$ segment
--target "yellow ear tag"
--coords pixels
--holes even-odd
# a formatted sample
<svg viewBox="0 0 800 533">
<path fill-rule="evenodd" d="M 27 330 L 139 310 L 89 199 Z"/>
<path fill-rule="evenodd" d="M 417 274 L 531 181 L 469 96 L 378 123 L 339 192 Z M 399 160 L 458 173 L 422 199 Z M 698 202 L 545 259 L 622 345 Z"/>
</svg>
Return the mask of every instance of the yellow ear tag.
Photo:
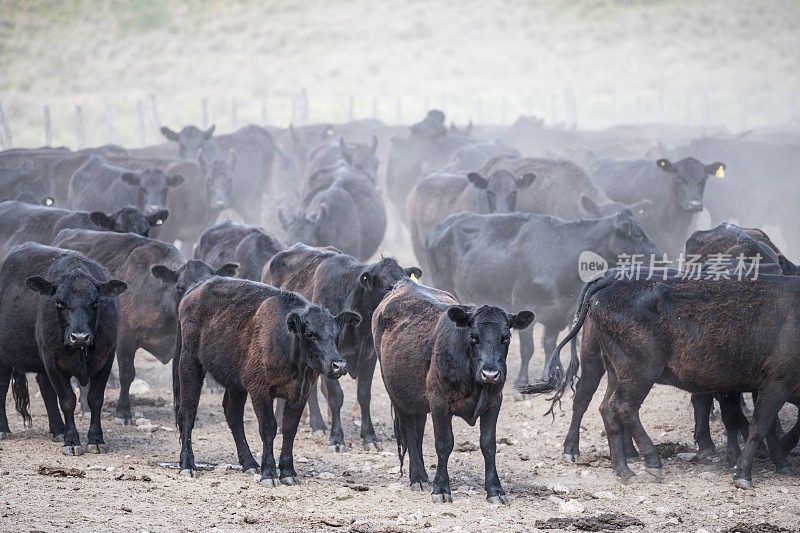
<svg viewBox="0 0 800 533">
<path fill-rule="evenodd" d="M 724 178 L 725 175 L 724 168 L 723 166 L 719 166 L 715 174 L 716 177 L 719 178 Z"/>
<path fill-rule="evenodd" d="M 411 281 L 415 283 L 418 283 L 418 279 L 414 273 L 411 273 L 410 276 Z"/>
<path fill-rule="evenodd" d="M 666 164 L 665 161 L 661 161 L 660 164 L 661 167 L 665 167 Z"/>
</svg>

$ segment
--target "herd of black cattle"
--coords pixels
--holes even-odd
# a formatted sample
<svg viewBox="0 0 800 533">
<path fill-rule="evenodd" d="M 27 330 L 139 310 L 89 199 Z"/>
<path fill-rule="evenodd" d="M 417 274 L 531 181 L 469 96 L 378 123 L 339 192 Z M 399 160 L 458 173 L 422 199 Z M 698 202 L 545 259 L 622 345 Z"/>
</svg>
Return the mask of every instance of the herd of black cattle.
<svg viewBox="0 0 800 533">
<path fill-rule="evenodd" d="M 162 127 L 167 143 L 136 149 L 109 146 L 73 151 L 61 148 L 11 149 L 0 154 L 0 345 L 0 440 L 11 436 L 4 402 L 10 385 L 18 413 L 30 423 L 27 373 L 35 373 L 53 436 L 68 455 L 105 452 L 100 410 L 116 353 L 120 385 L 115 422 L 132 425 L 130 387 L 135 375 L 134 354 L 141 347 L 172 368 L 175 414 L 181 440 L 180 473 L 197 476 L 191 437 L 204 380 L 208 376 L 224 389 L 223 406 L 242 468 L 269 486 L 298 483 L 291 447 L 306 404 L 315 435 L 328 432 L 317 398 L 317 378 L 331 410 L 329 450 L 346 450 L 341 418 L 343 395 L 338 379 L 348 373 L 356 380 L 364 448 L 381 450 L 369 413 L 372 381 L 377 361 L 391 402 L 400 462 L 408 452 L 411 487 L 422 490 L 428 483 L 421 445 L 428 412 L 432 416 L 438 461 L 432 489 L 434 502 L 452 501 L 447 465 L 453 447 L 452 416 L 480 425 L 480 446 L 485 460 L 487 500 L 508 504 L 495 467 L 495 428 L 502 400 L 511 330 L 519 331 L 521 361 L 516 394 L 554 392 L 553 406 L 571 386 L 576 389 L 571 426 L 564 445 L 564 461 L 577 459 L 580 421 L 604 373 L 609 383 L 600 409 L 615 471 L 624 481 L 634 475 L 625 460 L 642 455 L 649 474 L 663 476 L 658 452 L 639 420 L 638 410 L 655 382 L 691 391 L 699 451 L 714 453 L 708 419 L 716 396 L 727 433 L 727 455 L 737 487 L 752 488 L 751 467 L 763 440 L 779 473 L 794 473 L 787 456 L 800 439 L 800 423 L 784 434 L 776 415 L 785 402 L 800 403 L 800 280 L 797 269 L 763 231 L 725 223 L 690 235 L 704 209 L 712 219 L 774 227 L 790 246 L 798 242 L 796 172 L 800 165 L 800 135 L 768 129 L 735 137 L 692 137 L 696 133 L 667 127 L 615 128 L 595 133 L 555 129 L 524 117 L 510 128 L 446 128 L 444 114 L 434 110 L 412 128 L 389 128 L 373 121 L 283 129 L 249 126 L 222 136 L 189 125 L 177 133 Z M 406 226 L 420 267 L 402 267 L 391 257 L 368 263 L 384 242 L 400 243 Z M 259 465 L 245 440 L 243 412 L 249 394 L 265 450 Z M 541 323 L 547 360 L 541 380 L 528 381 L 534 321 Z M 579 277 L 580 254 L 589 251 L 607 263 L 588 284 Z M 78 401 L 70 380 L 80 383 L 80 407 L 92 417 L 85 449 L 73 419 Z M 681 252 L 700 260 L 696 275 L 662 266 Z M 753 424 L 742 411 L 745 391 L 754 394 Z M 280 425 L 284 438 L 277 466 L 272 444 Z M 564 371 L 558 353 L 571 341 L 570 366 Z M 622 263 L 640 257 L 635 277 Z M 745 258 L 749 276 L 735 277 Z M 556 340 L 577 319 L 566 338 Z"/>
</svg>

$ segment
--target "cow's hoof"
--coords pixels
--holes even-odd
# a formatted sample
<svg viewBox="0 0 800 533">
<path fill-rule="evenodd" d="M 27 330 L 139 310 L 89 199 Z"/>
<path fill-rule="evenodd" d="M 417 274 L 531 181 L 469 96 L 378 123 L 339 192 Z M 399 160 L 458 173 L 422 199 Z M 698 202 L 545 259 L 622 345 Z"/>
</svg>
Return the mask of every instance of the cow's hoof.
<svg viewBox="0 0 800 533">
<path fill-rule="evenodd" d="M 636 478 L 636 474 L 632 471 L 628 470 L 630 471 L 622 473 L 617 473 L 622 483 L 627 485 L 628 484 L 634 479 Z"/>
<path fill-rule="evenodd" d="M 494 504 L 510 505 L 510 501 L 506 494 L 501 494 L 499 495 L 491 496 L 487 496 L 487 502 Z"/>
<path fill-rule="evenodd" d="M 255 467 L 251 467 L 243 472 L 244 474 L 251 475 L 255 475 L 259 473 L 260 473 L 259 468 Z"/>
<path fill-rule="evenodd" d="M 129 416 L 125 416 L 121 417 L 117 416 L 116 418 L 115 416 L 114 422 L 116 425 L 127 426 L 131 426 L 135 425 L 135 422 L 133 418 Z"/>
<path fill-rule="evenodd" d="M 280 484 L 289 486 L 298 485 L 301 483 L 297 477 L 282 477 L 284 478 L 280 478 Z"/>
<path fill-rule="evenodd" d="M 63 442 L 64 440 L 64 434 L 62 433 L 58 434 L 56 434 L 51 436 L 51 440 L 54 442 Z"/>
<path fill-rule="evenodd" d="M 753 490 L 754 486 L 750 480 L 745 478 L 738 478 L 734 477 L 734 485 L 738 488 L 746 490 Z"/>
<path fill-rule="evenodd" d="M 179 474 L 184 477 L 197 478 L 198 476 L 198 471 L 194 469 L 182 469 Z"/>
<path fill-rule="evenodd" d="M 262 478 L 259 483 L 263 486 L 268 487 L 276 487 L 280 486 L 281 482 L 277 478 L 273 478 L 265 477 L 267 478 Z"/>
<path fill-rule="evenodd" d="M 519 392 L 516 391 L 513 393 L 513 397 L 514 401 L 523 401 L 529 398 L 528 397 L 528 396 Z"/>
<path fill-rule="evenodd" d="M 782 468 L 778 470 L 778 473 L 782 475 L 793 475 L 791 476 L 797 475 L 797 471 L 794 467 L 790 465 Z"/>
<path fill-rule="evenodd" d="M 714 448 L 700 448 L 698 451 L 698 456 L 702 458 L 711 458 L 715 456 L 716 454 L 716 449 Z"/>
<path fill-rule="evenodd" d="M 439 504 L 448 503 L 452 503 L 452 498 L 451 494 L 447 493 L 443 493 L 441 494 L 432 494 L 431 498 L 433 503 L 441 503 Z"/>
<path fill-rule="evenodd" d="M 5 440 L 10 438 L 11 436 L 11 432 L 9 431 L 0 431 L 0 440 Z"/>
<path fill-rule="evenodd" d="M 98 454 L 107 453 L 108 449 L 106 444 L 102 443 L 97 444 L 87 444 L 86 448 L 86 452 L 89 453 Z"/>
<path fill-rule="evenodd" d="M 338 453 L 342 453 L 347 452 L 347 448 L 346 445 L 342 444 L 333 444 L 328 446 L 328 448 L 330 452 Z"/>
<path fill-rule="evenodd" d="M 664 476 L 662 468 L 646 467 L 645 466 L 645 471 L 652 476 L 659 480 L 663 480 Z"/>
<path fill-rule="evenodd" d="M 382 444 L 378 441 L 374 441 L 372 442 L 364 443 L 364 449 L 368 451 L 382 451 L 383 449 Z"/>
<path fill-rule="evenodd" d="M 63 455 L 74 456 L 79 456 L 83 454 L 83 447 L 79 444 L 77 445 L 69 445 L 63 446 L 62 451 Z"/>
<path fill-rule="evenodd" d="M 325 430 L 318 429 L 313 431 L 312 434 L 313 437 L 320 438 L 324 437 L 327 435 L 327 431 Z"/>
<path fill-rule="evenodd" d="M 425 482 L 413 482 L 415 483 L 411 483 L 411 490 L 414 491 L 425 491 L 429 490 L 428 484 Z"/>
<path fill-rule="evenodd" d="M 565 453 L 563 454 L 562 455 L 562 461 L 568 463 L 575 463 L 578 455 Z"/>
</svg>

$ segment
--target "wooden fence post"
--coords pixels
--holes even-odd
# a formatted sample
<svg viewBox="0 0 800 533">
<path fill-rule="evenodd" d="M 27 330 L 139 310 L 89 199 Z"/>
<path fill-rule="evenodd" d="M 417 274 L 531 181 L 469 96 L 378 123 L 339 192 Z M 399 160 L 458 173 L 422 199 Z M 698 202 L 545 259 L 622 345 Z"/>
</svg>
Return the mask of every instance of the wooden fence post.
<svg viewBox="0 0 800 533">
<path fill-rule="evenodd" d="M 43 105 L 44 113 L 44 119 L 45 141 L 45 146 L 52 147 L 52 135 L 51 120 L 50 109 L 49 105 Z"/>
<path fill-rule="evenodd" d="M 161 136 L 160 130 L 161 126 L 160 119 L 158 115 L 155 93 L 148 93 L 148 100 L 153 128 L 154 134 L 156 139 L 160 138 Z"/>
<path fill-rule="evenodd" d="M 77 143 L 78 149 L 84 148 L 85 144 L 85 136 L 83 120 L 82 113 L 82 108 L 79 104 L 75 108 L 75 117 L 76 125 Z"/>
<path fill-rule="evenodd" d="M 142 100 L 138 100 L 137 103 L 138 120 L 139 132 L 139 140 L 140 146 L 145 146 L 146 142 L 146 138 L 145 109 L 145 102 Z"/>
<path fill-rule="evenodd" d="M 3 148 L 7 149 L 11 148 L 13 144 L 10 126 L 7 118 L 5 114 L 1 105 L 0 106 L 0 141 L 2 141 Z"/>
</svg>

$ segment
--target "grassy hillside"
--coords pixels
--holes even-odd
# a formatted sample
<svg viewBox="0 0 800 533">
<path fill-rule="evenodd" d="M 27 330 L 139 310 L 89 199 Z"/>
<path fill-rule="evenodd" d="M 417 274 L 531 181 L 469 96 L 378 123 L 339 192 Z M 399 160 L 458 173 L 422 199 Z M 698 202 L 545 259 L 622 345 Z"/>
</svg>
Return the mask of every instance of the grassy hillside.
<svg viewBox="0 0 800 533">
<path fill-rule="evenodd" d="M 427 105 L 444 107 L 456 120 L 511 121 L 519 114 L 532 111 L 556 122 L 575 118 L 581 126 L 600 126 L 614 121 L 665 120 L 737 127 L 788 120 L 797 113 L 795 96 L 800 88 L 800 36 L 800 2 L 783 0 L 673 1 L 505 1 L 493 0 L 370 2 L 365 0 L 321 1 L 249 1 L 191 0 L 164 2 L 157 0 L 108 1 L 0 0 L 0 102 L 11 123 L 15 145 L 37 145 L 43 143 L 42 104 L 51 105 L 54 143 L 75 145 L 74 106 L 82 105 L 88 144 L 107 141 L 106 107 L 111 103 L 117 142 L 138 143 L 137 101 L 155 93 L 162 123 L 201 122 L 201 98 L 208 98 L 209 116 L 223 131 L 232 127 L 231 98 L 236 98 L 238 122 L 261 121 L 263 100 L 269 122 L 284 124 L 291 120 L 291 96 L 306 88 L 311 121 L 348 119 L 352 94 L 355 117 L 377 116 L 387 122 L 412 121 Z M 156 142 L 151 123 L 146 124 L 148 142 Z M 574 95 L 574 112 L 567 104 Z"/>
</svg>

